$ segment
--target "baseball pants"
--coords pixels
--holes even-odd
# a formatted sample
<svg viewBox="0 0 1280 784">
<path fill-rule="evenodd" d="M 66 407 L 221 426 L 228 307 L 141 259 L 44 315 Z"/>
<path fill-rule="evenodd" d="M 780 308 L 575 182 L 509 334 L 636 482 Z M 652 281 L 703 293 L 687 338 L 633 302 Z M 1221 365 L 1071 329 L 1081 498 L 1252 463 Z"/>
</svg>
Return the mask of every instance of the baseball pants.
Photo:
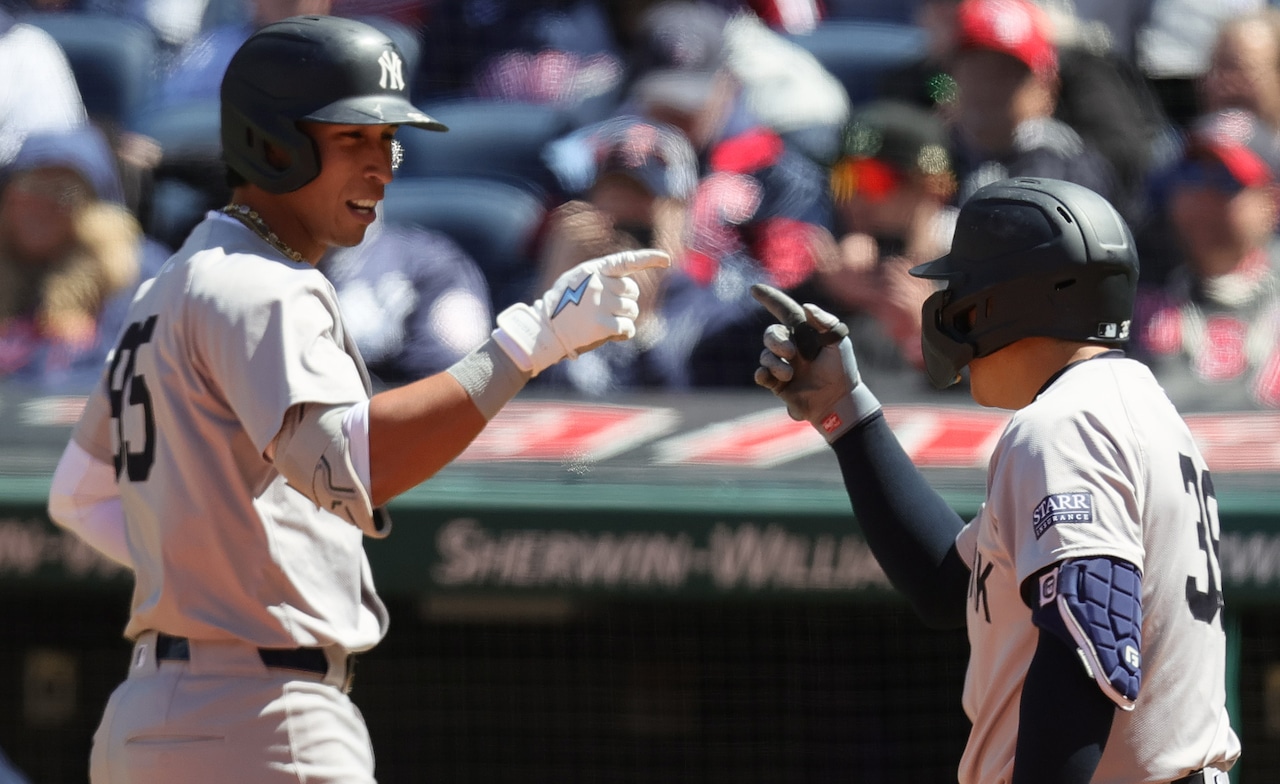
<svg viewBox="0 0 1280 784">
<path fill-rule="evenodd" d="M 90 762 L 91 784 L 140 784 L 180 782 L 191 784 L 327 784 L 374 784 L 374 760 L 370 739 L 362 715 L 341 688 L 345 672 L 321 676 L 266 667 L 256 648 L 246 643 L 191 641 L 189 661 L 156 661 L 155 632 L 147 632 L 136 642 L 127 679 L 112 693 L 94 738 Z"/>
</svg>

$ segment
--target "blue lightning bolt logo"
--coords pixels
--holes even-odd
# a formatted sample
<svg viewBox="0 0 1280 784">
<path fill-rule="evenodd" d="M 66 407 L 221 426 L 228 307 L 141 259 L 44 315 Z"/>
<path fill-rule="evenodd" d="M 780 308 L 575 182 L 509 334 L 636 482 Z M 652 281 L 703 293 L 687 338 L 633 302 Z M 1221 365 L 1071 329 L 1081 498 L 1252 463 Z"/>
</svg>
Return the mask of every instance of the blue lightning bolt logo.
<svg viewBox="0 0 1280 784">
<path fill-rule="evenodd" d="M 575 288 L 566 288 L 562 294 L 559 302 L 550 317 L 555 318 L 562 310 L 570 304 L 576 305 L 580 303 L 588 285 L 595 273 L 584 278 Z"/>
</svg>

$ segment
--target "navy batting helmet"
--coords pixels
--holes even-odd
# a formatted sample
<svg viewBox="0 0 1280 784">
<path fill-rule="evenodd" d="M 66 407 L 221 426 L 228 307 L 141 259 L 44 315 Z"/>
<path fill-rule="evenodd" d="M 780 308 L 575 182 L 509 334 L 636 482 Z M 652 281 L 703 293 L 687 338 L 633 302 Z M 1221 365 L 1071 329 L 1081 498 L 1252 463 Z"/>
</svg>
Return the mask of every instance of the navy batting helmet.
<svg viewBox="0 0 1280 784">
<path fill-rule="evenodd" d="M 259 29 L 239 48 L 228 65 L 221 86 L 221 133 L 224 159 L 229 167 L 247 181 L 274 193 L 286 193 L 304 186 L 319 174 L 319 160 L 313 141 L 296 126 L 299 121 L 366 125 L 387 124 L 406 125 L 442 132 L 448 128 L 417 109 L 408 99 L 409 88 L 400 52 L 390 38 L 372 26 L 353 20 L 324 16 L 292 17 Z M 268 143 L 288 157 L 282 169 L 267 158 Z"/>
<path fill-rule="evenodd" d="M 911 269 L 913 276 L 946 281 L 947 287 L 929 296 L 922 307 L 922 345 L 928 374 L 933 385 L 942 389 L 957 382 L 959 371 L 974 358 L 986 356 L 1022 338 L 1036 336 L 1115 345 L 1128 339 L 1139 268 L 1134 240 L 1122 217 L 1103 197 L 1080 185 L 1052 179 L 1020 178 L 1000 181 L 979 189 L 960 209 L 950 254 Z"/>
</svg>

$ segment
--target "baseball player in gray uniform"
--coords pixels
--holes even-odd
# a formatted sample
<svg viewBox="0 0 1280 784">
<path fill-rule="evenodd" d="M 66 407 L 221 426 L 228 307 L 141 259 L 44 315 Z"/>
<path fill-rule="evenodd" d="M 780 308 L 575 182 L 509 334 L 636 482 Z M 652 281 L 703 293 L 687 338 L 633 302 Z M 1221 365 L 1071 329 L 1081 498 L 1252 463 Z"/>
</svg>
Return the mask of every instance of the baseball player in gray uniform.
<svg viewBox="0 0 1280 784">
<path fill-rule="evenodd" d="M 1013 179 L 981 188 L 961 209 L 950 255 L 912 269 L 914 275 L 946 282 L 923 304 L 923 346 L 929 377 L 939 389 L 953 384 L 966 365 L 976 402 L 1015 411 L 990 460 L 987 499 L 977 517 L 966 525 L 926 483 L 889 430 L 874 394 L 861 383 L 846 328 L 834 316 L 761 286 L 755 294 L 783 323 L 768 328 L 756 382 L 777 393 L 795 419 L 810 421 L 831 442 L 862 531 L 885 571 L 927 623 L 941 628 L 967 626 L 971 650 L 962 703 L 973 727 L 958 770 L 962 784 L 1222 784 L 1241 750 L 1225 709 L 1225 660 L 1217 503 L 1211 476 L 1184 422 L 1146 367 L 1123 356 L 1139 269 L 1133 240 L 1121 217 L 1102 197 L 1078 185 L 1049 179 Z"/>
<path fill-rule="evenodd" d="M 330 17 L 298 17 L 261 28 L 236 53 L 222 81 L 222 139 L 234 203 L 209 215 L 133 302 L 125 327 L 54 475 L 50 516 L 135 572 L 135 585 L 126 636 L 136 642 L 127 679 L 113 692 L 95 736 L 89 765 L 93 784 L 135 782 L 372 782 L 374 757 L 363 719 L 347 695 L 354 653 L 368 650 L 384 636 L 389 618 L 374 588 L 361 538 L 389 535 L 388 499 L 426 479 L 458 455 L 529 378 L 561 359 L 634 334 L 638 289 L 630 273 L 670 262 L 663 253 L 642 250 L 589 261 L 565 273 L 541 299 L 499 313 L 492 339 L 447 371 L 371 397 L 369 377 L 340 315 L 335 291 L 314 265 L 328 247 L 359 244 L 391 177 L 398 126 L 446 130 L 411 104 L 400 54 L 389 38 L 368 25 Z"/>
</svg>

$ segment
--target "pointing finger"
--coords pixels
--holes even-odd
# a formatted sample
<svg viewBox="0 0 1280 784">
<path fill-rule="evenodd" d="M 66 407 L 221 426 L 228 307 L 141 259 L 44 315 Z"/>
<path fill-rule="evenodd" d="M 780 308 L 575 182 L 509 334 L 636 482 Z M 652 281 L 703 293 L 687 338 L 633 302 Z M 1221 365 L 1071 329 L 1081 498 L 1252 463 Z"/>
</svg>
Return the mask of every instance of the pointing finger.
<svg viewBox="0 0 1280 784">
<path fill-rule="evenodd" d="M 753 297 L 759 302 L 776 318 L 783 324 L 793 329 L 806 323 L 806 315 L 804 309 L 792 298 L 775 287 L 764 284 L 753 284 L 750 290 Z"/>
<path fill-rule="evenodd" d="M 652 249 L 641 249 L 643 250 L 624 251 L 604 256 L 594 262 L 601 274 L 610 277 L 618 277 L 632 274 L 646 269 L 670 267 L 671 257 L 665 252 Z"/>
</svg>

